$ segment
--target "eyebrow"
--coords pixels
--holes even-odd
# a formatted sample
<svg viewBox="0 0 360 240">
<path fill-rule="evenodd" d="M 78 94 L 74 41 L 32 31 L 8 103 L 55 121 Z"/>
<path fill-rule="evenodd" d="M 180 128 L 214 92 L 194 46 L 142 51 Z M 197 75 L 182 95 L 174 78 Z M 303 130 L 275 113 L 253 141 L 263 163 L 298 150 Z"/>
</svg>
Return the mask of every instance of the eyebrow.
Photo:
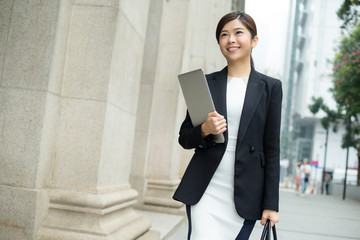
<svg viewBox="0 0 360 240">
<path fill-rule="evenodd" d="M 232 29 L 235 30 L 243 30 L 245 29 L 240 27 L 238 28 Z M 223 30 L 220 32 L 228 32 L 228 30 Z"/>
</svg>

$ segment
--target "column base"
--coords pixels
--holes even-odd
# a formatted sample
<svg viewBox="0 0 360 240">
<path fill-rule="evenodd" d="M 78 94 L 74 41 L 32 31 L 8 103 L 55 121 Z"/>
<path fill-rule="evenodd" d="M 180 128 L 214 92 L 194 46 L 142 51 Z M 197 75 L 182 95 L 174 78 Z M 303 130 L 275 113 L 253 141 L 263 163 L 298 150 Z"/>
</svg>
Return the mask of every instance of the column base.
<svg viewBox="0 0 360 240">
<path fill-rule="evenodd" d="M 163 206 L 157 205 L 153 205 L 143 204 L 141 205 L 137 205 L 136 204 L 135 209 L 143 211 L 148 211 L 152 212 L 165 213 L 169 214 L 176 215 L 186 216 L 186 208 L 184 204 L 182 204 L 182 206 L 178 208 Z"/>
<path fill-rule="evenodd" d="M 172 197 L 180 181 L 179 179 L 174 180 L 162 179 L 147 179 L 147 186 L 145 195 L 144 200 L 144 204 L 143 209 L 155 211 L 165 212 L 179 214 L 183 213 L 183 208 L 181 208 L 185 205 L 180 202 L 173 200 Z"/>
<path fill-rule="evenodd" d="M 134 190 L 125 190 L 102 194 L 83 193 L 57 190 L 50 190 L 50 201 L 49 212 L 44 224 L 39 233 L 41 240 L 100 240 L 121 239 L 125 240 L 144 239 L 158 240 L 157 234 L 149 231 L 151 225 L 150 221 L 134 211 L 132 207 L 136 202 L 137 192 Z"/>
</svg>

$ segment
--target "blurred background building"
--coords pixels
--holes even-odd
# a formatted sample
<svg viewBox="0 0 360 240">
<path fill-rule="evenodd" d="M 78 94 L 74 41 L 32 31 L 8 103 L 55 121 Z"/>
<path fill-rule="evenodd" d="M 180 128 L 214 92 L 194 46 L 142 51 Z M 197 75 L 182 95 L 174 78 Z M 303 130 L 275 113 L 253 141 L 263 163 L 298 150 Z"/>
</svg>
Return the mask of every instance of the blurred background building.
<svg viewBox="0 0 360 240">
<path fill-rule="evenodd" d="M 333 86 L 331 73 L 333 66 L 332 61 L 335 55 L 335 49 L 341 39 L 340 21 L 335 14 L 344 0 L 292 0 L 290 6 L 291 18 L 289 28 L 289 37 L 284 75 L 284 83 L 286 87 L 286 93 L 284 90 L 284 101 L 282 131 L 282 159 L 289 163 L 287 171 L 291 177 L 295 174 L 294 164 L 307 158 L 313 167 L 312 178 L 315 182 L 320 182 L 325 161 L 326 170 L 333 174 L 334 181 L 341 182 L 345 177 L 346 149 L 341 149 L 342 137 L 345 132 L 345 126 L 342 121 L 337 132 L 333 132 L 331 126 L 326 139 L 326 130 L 322 127 L 320 119 L 326 115 L 321 111 L 315 115 L 310 112 L 309 107 L 312 103 L 312 97 L 322 97 L 329 108 L 336 110 L 336 105 L 331 92 L 328 90 Z M 348 183 L 356 184 L 357 174 L 357 152 L 351 147 L 349 157 Z M 325 158 L 325 150 L 327 153 Z"/>
<path fill-rule="evenodd" d="M 246 10 L 257 22 L 260 42 L 253 52 L 256 68 L 262 72 L 282 80 L 284 93 L 282 135 L 282 172 L 284 179 L 292 176 L 294 163 L 308 158 L 321 167 L 324 157 L 325 134 L 318 121 L 321 115 L 313 116 L 307 108 L 312 96 L 322 96 L 330 106 L 335 106 L 328 89 L 331 85 L 331 65 L 327 61 L 333 57 L 335 44 L 340 32 L 335 12 L 342 0 L 278 0 L 281 4 L 270 1 L 246 1 L 236 0 L 0 0 L 0 238 L 13 240 L 32 239 L 160 239 L 159 233 L 151 230 L 151 220 L 143 216 L 142 211 L 183 214 L 183 205 L 171 199 L 193 152 L 181 149 L 177 142 L 178 130 L 187 110 L 177 80 L 177 74 L 201 67 L 208 73 L 222 69 L 226 63 L 217 46 L 215 31 L 218 20 L 225 14 L 234 10 Z M 330 132 L 327 165 L 329 170 L 344 169 L 345 151 L 340 148 L 343 127 L 338 134 Z M 356 167 L 356 153 L 351 149 L 350 166 Z"/>
</svg>

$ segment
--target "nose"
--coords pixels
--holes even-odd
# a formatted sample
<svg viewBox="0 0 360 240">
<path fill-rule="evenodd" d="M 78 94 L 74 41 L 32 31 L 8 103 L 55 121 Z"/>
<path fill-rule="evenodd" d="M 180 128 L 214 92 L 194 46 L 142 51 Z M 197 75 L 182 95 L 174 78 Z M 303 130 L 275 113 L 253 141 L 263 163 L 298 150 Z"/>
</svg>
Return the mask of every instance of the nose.
<svg viewBox="0 0 360 240">
<path fill-rule="evenodd" d="M 230 34 L 229 39 L 229 43 L 231 43 L 235 42 L 235 38 L 234 34 Z"/>
</svg>

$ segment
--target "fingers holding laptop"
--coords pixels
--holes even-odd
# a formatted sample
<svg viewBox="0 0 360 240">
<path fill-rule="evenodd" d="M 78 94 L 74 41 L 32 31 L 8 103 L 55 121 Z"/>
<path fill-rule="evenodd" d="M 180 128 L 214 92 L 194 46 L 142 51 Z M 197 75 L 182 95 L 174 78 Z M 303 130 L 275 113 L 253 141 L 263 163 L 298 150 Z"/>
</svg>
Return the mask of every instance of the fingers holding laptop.
<svg viewBox="0 0 360 240">
<path fill-rule="evenodd" d="M 209 135 L 210 134 L 217 135 L 222 133 L 226 131 L 227 127 L 226 119 L 215 111 L 213 111 L 208 114 L 207 118 L 203 124 L 201 125 L 202 135 L 203 138 Z"/>
</svg>

